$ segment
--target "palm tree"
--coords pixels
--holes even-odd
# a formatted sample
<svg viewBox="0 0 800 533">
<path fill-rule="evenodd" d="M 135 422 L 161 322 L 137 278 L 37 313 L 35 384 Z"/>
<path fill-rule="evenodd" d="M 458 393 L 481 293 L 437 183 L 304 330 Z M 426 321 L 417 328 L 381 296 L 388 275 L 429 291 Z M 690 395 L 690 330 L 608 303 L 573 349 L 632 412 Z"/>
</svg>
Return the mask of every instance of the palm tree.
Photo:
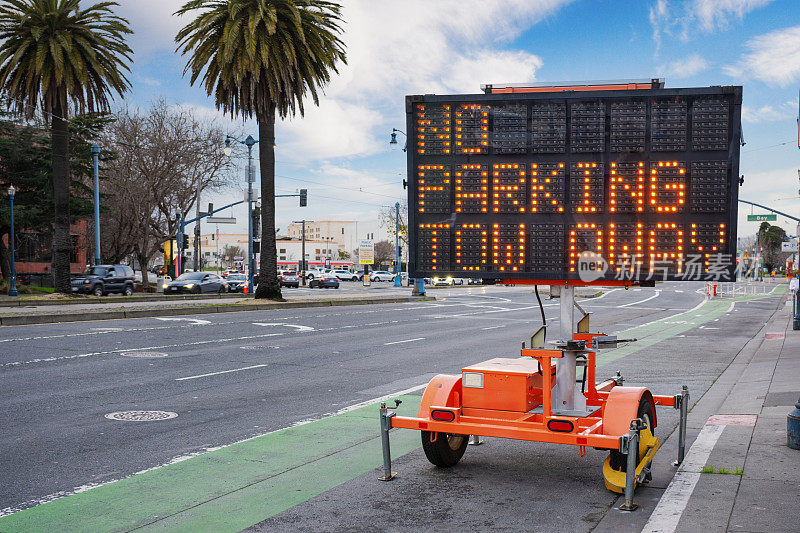
<svg viewBox="0 0 800 533">
<path fill-rule="evenodd" d="M 70 196 L 68 117 L 70 110 L 78 113 L 110 111 L 110 92 L 115 92 L 121 96 L 131 86 L 123 71 L 130 71 L 125 61 L 130 62 L 132 51 L 124 42 L 124 35 L 132 33 L 126 20 L 114 15 L 111 9 L 117 2 L 99 2 L 84 9 L 79 8 L 79 0 L 4 0 L 0 9 L 0 85 L 12 104 L 13 112 L 32 119 L 39 107 L 52 125 L 52 155 L 54 206 L 54 222 L 52 260 L 55 290 L 70 293 L 70 255 L 71 249 L 69 200 Z"/>
<path fill-rule="evenodd" d="M 318 89 L 330 81 L 331 72 L 338 72 L 336 62 L 346 61 L 343 43 L 340 39 L 341 5 L 323 0 L 190 0 L 177 11 L 178 15 L 199 11 L 196 17 L 178 33 L 176 40 L 183 55 L 191 53 L 185 72 L 191 71 L 191 85 L 200 79 L 209 96 L 213 94 L 217 107 L 232 116 L 255 117 L 259 131 L 259 152 L 261 172 L 262 238 L 260 261 L 260 276 L 255 298 L 281 299 L 281 292 L 277 277 L 276 249 L 275 245 L 274 154 L 276 114 L 283 118 L 298 112 L 302 116 L 304 112 L 303 100 L 309 94 L 318 106 Z"/>
</svg>

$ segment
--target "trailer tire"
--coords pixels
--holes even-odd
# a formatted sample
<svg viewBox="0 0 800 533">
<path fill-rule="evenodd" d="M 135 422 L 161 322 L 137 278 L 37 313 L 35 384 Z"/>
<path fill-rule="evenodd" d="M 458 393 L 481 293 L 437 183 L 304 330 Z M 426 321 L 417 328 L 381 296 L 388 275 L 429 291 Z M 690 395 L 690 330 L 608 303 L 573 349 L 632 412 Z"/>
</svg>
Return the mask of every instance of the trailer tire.
<svg viewBox="0 0 800 533">
<path fill-rule="evenodd" d="M 654 430 L 652 422 L 654 419 L 653 407 L 648 398 L 642 396 L 637 413 L 637 418 L 641 419 L 654 434 Z M 627 470 L 627 455 L 622 453 L 617 450 L 610 450 L 610 465 L 612 469 L 619 471 L 626 472 Z M 637 464 L 643 458 L 641 457 L 637 457 Z"/>
<path fill-rule="evenodd" d="M 451 467 L 457 464 L 463 455 L 468 444 L 468 435 L 436 433 L 438 432 L 421 431 L 422 446 L 428 460 L 437 467 Z"/>
</svg>

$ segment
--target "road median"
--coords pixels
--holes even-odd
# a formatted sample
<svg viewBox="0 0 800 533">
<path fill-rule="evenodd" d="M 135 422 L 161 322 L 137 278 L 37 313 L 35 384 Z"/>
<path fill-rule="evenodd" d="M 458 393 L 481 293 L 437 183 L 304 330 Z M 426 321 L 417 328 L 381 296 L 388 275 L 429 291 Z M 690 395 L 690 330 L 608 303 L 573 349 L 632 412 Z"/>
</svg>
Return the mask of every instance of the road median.
<svg viewBox="0 0 800 533">
<path fill-rule="evenodd" d="M 435 301 L 434 297 L 375 297 L 314 300 L 315 299 L 279 302 L 269 301 L 257 302 L 253 301 L 200 305 L 187 301 L 186 306 L 178 307 L 112 309 L 99 311 L 65 311 L 57 313 L 34 313 L 0 316 L 0 326 L 11 326 L 71 322 L 176 316 L 285 309 L 399 303 L 426 301 Z"/>
</svg>

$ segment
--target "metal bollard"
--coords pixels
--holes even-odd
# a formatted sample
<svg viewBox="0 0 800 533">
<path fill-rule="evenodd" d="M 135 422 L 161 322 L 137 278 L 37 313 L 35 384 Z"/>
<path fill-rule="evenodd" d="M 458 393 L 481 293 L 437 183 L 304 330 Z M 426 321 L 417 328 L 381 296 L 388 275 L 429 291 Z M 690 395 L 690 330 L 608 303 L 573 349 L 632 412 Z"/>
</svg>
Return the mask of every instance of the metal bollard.
<svg viewBox="0 0 800 533">
<path fill-rule="evenodd" d="M 683 461 L 685 457 L 686 428 L 687 424 L 689 396 L 688 387 L 684 384 L 680 394 L 675 396 L 674 407 L 680 410 L 679 432 L 678 451 L 678 456 L 677 461 L 673 462 L 673 466 L 679 466 Z"/>
<path fill-rule="evenodd" d="M 639 437 L 639 429 L 642 424 L 641 419 L 634 419 L 631 423 L 627 440 L 627 459 L 626 472 L 625 503 L 620 508 L 620 510 L 627 511 L 635 511 L 639 505 L 633 502 L 636 478 L 636 469 L 638 461 Z"/>
<path fill-rule="evenodd" d="M 787 416 L 787 444 L 790 449 L 800 450 L 800 400 L 795 403 L 795 407 Z"/>
<path fill-rule="evenodd" d="M 387 408 L 385 403 L 381 403 L 379 413 L 380 411 L 381 435 L 383 456 L 384 474 L 377 479 L 384 481 L 388 481 L 394 478 L 397 474 L 391 470 L 391 457 L 390 450 L 389 431 L 391 428 L 391 418 L 395 416 L 395 412 L 390 412 Z"/>
</svg>

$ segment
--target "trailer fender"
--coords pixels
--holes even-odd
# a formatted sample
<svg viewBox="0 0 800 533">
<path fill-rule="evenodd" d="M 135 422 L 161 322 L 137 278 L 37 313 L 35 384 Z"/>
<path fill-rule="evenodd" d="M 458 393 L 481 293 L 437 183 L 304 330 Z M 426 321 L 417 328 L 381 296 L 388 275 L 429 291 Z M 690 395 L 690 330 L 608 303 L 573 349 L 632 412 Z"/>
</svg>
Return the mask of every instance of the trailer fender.
<svg viewBox="0 0 800 533">
<path fill-rule="evenodd" d="M 619 436 L 628 433 L 631 421 L 637 417 L 640 402 L 643 398 L 649 400 L 653 413 L 651 432 L 657 425 L 655 409 L 655 402 L 651 392 L 645 387 L 617 386 L 611 389 L 603 409 L 603 434 Z"/>
<path fill-rule="evenodd" d="M 428 384 L 423 395 L 419 408 L 418 417 L 427 419 L 430 415 L 430 406 L 451 407 L 461 407 L 462 389 L 462 375 L 436 375 Z"/>
</svg>

